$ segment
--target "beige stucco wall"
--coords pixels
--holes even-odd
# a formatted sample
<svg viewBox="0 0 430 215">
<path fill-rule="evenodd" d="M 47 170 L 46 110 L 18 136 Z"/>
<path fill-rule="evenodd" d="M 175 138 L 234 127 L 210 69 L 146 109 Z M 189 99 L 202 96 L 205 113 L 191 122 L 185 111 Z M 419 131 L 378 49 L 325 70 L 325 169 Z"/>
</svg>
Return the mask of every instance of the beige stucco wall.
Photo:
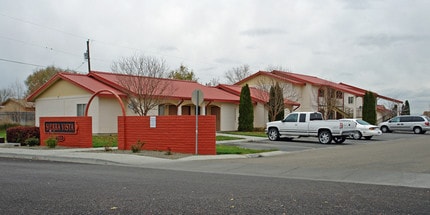
<svg viewBox="0 0 430 215">
<path fill-rule="evenodd" d="M 36 126 L 39 126 L 39 117 L 48 116 L 77 116 L 77 104 L 86 104 L 89 100 L 92 95 L 88 94 L 87 95 L 77 96 L 67 96 L 48 98 L 47 97 L 41 98 L 37 98 L 35 102 L 36 114 Z M 93 108 L 88 113 L 93 116 L 98 116 L 94 109 L 93 111 L 94 106 L 97 106 L 97 101 L 93 101 L 91 105 Z"/>
<path fill-rule="evenodd" d="M 35 118 L 35 125 L 40 127 L 39 120 L 40 117 L 49 116 L 77 116 L 77 104 L 87 104 L 92 95 L 93 94 L 75 85 L 63 80 L 59 80 L 37 97 L 35 101 L 35 107 L 36 111 Z M 93 133 L 100 133 L 99 112 L 99 98 L 95 97 L 91 103 L 88 115 L 92 117 L 93 125 L 92 124 Z M 110 115 L 112 113 L 106 113 L 106 115 Z"/>
<path fill-rule="evenodd" d="M 224 103 L 220 105 L 221 119 L 220 127 L 221 131 L 232 131 L 237 130 L 238 126 L 238 104 Z"/>
<path fill-rule="evenodd" d="M 263 104 L 259 103 L 258 103 L 253 107 L 254 109 L 254 128 L 265 128 L 268 121 L 268 112 L 266 108 L 265 108 Z"/>
<path fill-rule="evenodd" d="M 37 97 L 40 98 L 51 98 L 58 97 L 71 96 L 84 95 L 88 95 L 89 92 L 69 82 L 60 79 L 59 81 L 58 81 L 50 87 L 42 94 Z"/>
</svg>

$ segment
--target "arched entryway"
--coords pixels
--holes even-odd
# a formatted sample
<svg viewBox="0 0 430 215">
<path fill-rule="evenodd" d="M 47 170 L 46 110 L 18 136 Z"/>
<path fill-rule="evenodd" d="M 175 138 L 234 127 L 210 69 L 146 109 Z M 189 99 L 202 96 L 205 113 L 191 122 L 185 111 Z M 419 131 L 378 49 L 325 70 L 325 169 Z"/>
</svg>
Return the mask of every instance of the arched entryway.
<svg viewBox="0 0 430 215">
<path fill-rule="evenodd" d="M 164 104 L 160 104 L 158 108 L 158 115 L 162 116 L 171 115 L 178 115 L 178 107 L 176 105 L 168 103 Z"/>
<path fill-rule="evenodd" d="M 100 90 L 93 94 L 88 103 L 86 106 L 85 113 L 84 117 L 88 117 L 88 113 L 90 105 L 94 98 L 98 95 L 105 92 L 112 94 L 117 100 L 121 107 L 122 114 L 125 118 L 126 114 L 125 106 L 122 100 L 118 94 L 111 90 L 103 89 L 105 90 Z M 120 140 L 118 137 L 118 146 L 122 145 L 121 146 L 125 147 L 126 139 L 125 135 L 124 138 Z M 125 134 L 125 126 L 122 129 L 122 130 Z M 120 129 L 118 127 L 118 135 Z M 123 123 L 125 124 L 125 122 Z"/>
<path fill-rule="evenodd" d="M 213 105 L 211 105 L 207 107 L 207 115 L 215 115 L 216 117 L 216 130 L 219 131 L 221 130 L 220 122 L 221 116 L 221 111 L 220 107 Z"/>
</svg>

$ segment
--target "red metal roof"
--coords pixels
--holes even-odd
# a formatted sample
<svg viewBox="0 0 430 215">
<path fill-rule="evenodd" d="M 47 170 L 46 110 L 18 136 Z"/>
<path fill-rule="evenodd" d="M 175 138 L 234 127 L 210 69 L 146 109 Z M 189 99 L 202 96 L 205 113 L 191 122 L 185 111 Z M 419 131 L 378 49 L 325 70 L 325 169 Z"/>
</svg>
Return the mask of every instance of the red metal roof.
<svg viewBox="0 0 430 215">
<path fill-rule="evenodd" d="M 311 83 L 312 85 L 321 86 L 325 86 L 329 87 L 345 92 L 358 96 L 364 96 L 365 92 L 365 91 L 355 89 L 355 88 L 344 85 L 343 85 L 313 76 L 306 75 L 280 71 L 275 70 L 271 72 L 277 75 L 285 77 L 285 78 L 303 82 L 306 83 Z"/>
<path fill-rule="evenodd" d="M 239 102 L 240 99 L 239 96 L 232 94 L 214 87 L 206 86 L 198 83 L 194 81 L 190 81 L 170 79 L 161 79 L 157 79 L 162 82 L 162 85 L 168 84 L 173 90 L 170 90 L 162 92 L 166 98 L 179 99 L 191 100 L 192 92 L 197 89 L 201 90 L 203 93 L 205 101 L 210 101 L 233 102 Z M 123 74 L 102 72 L 96 71 L 92 71 L 89 76 L 102 82 L 123 91 L 127 89 L 121 86 L 119 81 L 122 76 L 126 76 Z M 141 79 L 153 79 L 153 78 L 138 76 L 127 76 L 132 78 Z"/>
<path fill-rule="evenodd" d="M 254 87 L 249 87 L 252 100 L 257 101 L 263 103 L 267 103 L 269 100 L 269 94 L 266 92 L 262 90 L 260 90 Z M 241 86 L 237 85 L 229 85 L 221 84 L 216 87 L 218 88 L 234 94 L 240 96 L 242 88 Z M 296 106 L 300 106 L 300 103 L 292 101 L 288 99 L 284 99 L 284 104 L 289 105 Z"/>
<path fill-rule="evenodd" d="M 277 75 L 272 72 L 262 71 L 258 71 L 258 72 L 253 74 L 253 75 L 246 77 L 248 78 L 243 79 L 240 81 L 234 84 L 235 85 L 241 85 L 245 83 L 249 80 L 254 78 L 260 75 L 267 76 L 271 78 L 274 78 L 283 81 L 292 83 L 298 85 L 305 85 L 306 83 L 306 82 L 298 80 L 293 79 L 289 79 L 285 77 L 278 75 Z"/>
<path fill-rule="evenodd" d="M 69 73 L 58 73 L 52 77 L 48 82 L 43 85 L 30 95 L 27 97 L 27 101 L 35 101 L 36 98 L 48 89 L 53 84 L 60 80 L 64 80 L 86 90 L 90 93 L 95 93 L 100 90 L 103 89 L 107 89 L 111 90 L 116 93 L 120 96 L 126 96 L 125 94 L 111 87 L 88 76 L 83 74 Z M 101 93 L 101 95 L 109 95 L 109 93 Z"/>
<path fill-rule="evenodd" d="M 313 76 L 306 75 L 289 72 L 275 70 L 271 72 L 260 71 L 234 84 L 237 85 L 241 85 L 254 78 L 260 75 L 266 76 L 286 82 L 288 82 L 297 85 L 304 85 L 307 83 L 318 86 L 326 86 L 331 87 L 340 91 L 349 93 L 353 95 L 361 97 L 365 95 L 366 90 L 353 86 L 342 83 L 337 83 L 326 80 Z M 387 100 L 399 103 L 403 103 L 402 101 L 392 98 L 376 94 L 378 97 Z"/>
</svg>

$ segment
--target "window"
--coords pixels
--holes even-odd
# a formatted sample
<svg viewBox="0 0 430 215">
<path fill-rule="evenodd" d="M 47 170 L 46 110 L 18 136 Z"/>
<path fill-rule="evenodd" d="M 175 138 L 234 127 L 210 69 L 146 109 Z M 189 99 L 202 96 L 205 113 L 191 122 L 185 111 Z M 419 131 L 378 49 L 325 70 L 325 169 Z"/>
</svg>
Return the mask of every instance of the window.
<svg viewBox="0 0 430 215">
<path fill-rule="evenodd" d="M 285 118 L 284 122 L 297 122 L 298 116 L 298 114 L 291 114 L 286 117 L 288 118 Z"/>
<path fill-rule="evenodd" d="M 400 117 L 396 117 L 392 119 L 388 122 L 395 123 L 400 122 Z"/>
<path fill-rule="evenodd" d="M 322 115 L 319 113 L 311 113 L 310 116 L 310 121 L 318 120 L 322 120 Z"/>
<path fill-rule="evenodd" d="M 306 114 L 302 113 L 304 114 L 300 114 L 299 122 L 306 122 Z"/>
<path fill-rule="evenodd" d="M 343 92 L 339 91 L 336 91 L 336 98 L 338 99 L 342 99 L 343 97 Z"/>
<path fill-rule="evenodd" d="M 318 96 L 320 97 L 324 97 L 325 93 L 323 89 L 319 89 L 318 92 Z"/>
<path fill-rule="evenodd" d="M 165 105 L 159 105 L 158 110 L 158 115 L 161 116 L 165 115 Z"/>
<path fill-rule="evenodd" d="M 354 102 L 354 97 L 350 96 L 352 97 L 348 97 L 348 104 L 353 104 Z"/>
<path fill-rule="evenodd" d="M 77 104 L 77 116 L 84 116 L 86 107 L 86 104 Z"/>
</svg>

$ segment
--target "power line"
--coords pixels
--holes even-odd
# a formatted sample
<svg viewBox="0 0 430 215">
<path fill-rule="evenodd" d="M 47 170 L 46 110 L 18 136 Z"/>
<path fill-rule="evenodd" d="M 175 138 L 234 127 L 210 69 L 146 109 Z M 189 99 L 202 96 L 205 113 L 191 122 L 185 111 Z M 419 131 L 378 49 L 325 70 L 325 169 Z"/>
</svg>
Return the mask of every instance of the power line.
<svg viewBox="0 0 430 215">
<path fill-rule="evenodd" d="M 57 49 L 55 49 L 51 47 L 40 45 L 32 43 L 29 43 L 29 42 L 16 39 L 8 37 L 7 37 L 0 35 L 0 38 L 16 42 L 37 47 L 44 49 L 46 49 L 50 51 L 53 51 L 69 55 L 77 57 L 81 57 L 82 56 L 73 53 Z"/>
<path fill-rule="evenodd" d="M 79 35 L 68 32 L 58 29 L 46 26 L 32 22 L 18 18 L 14 17 L 1 13 L 0 12 L 0 16 L 3 16 L 16 21 L 22 22 L 28 24 L 29 24 L 43 28 L 49 29 L 50 30 L 55 31 L 75 37 L 80 38 L 86 39 L 88 38 Z"/>
<path fill-rule="evenodd" d="M 87 40 L 92 40 L 90 41 L 96 42 L 114 47 L 117 47 L 131 50 L 135 51 L 139 51 L 145 53 L 145 52 L 150 53 L 161 56 L 166 57 L 179 59 L 192 61 L 198 63 L 210 65 L 215 65 L 220 63 L 213 63 L 196 60 L 186 59 L 188 58 L 183 57 L 165 54 L 160 53 L 156 51 L 145 51 L 141 49 L 127 46 L 119 45 L 109 42 L 102 41 L 93 39 L 87 39 L 90 37 L 87 37 L 68 32 L 55 28 L 43 25 L 29 21 L 15 17 L 0 13 L 0 16 L 3 16 L 16 21 L 36 26 L 42 28 L 49 29 L 49 30 L 58 32 L 71 36 Z M 95 58 L 92 59 L 99 60 L 101 59 Z"/>
<path fill-rule="evenodd" d="M 38 67 L 46 67 L 46 66 L 35 64 L 23 62 L 19 61 L 11 60 L 0 58 L 0 61 L 3 61 L 13 63 L 25 65 L 35 66 Z"/>
</svg>

